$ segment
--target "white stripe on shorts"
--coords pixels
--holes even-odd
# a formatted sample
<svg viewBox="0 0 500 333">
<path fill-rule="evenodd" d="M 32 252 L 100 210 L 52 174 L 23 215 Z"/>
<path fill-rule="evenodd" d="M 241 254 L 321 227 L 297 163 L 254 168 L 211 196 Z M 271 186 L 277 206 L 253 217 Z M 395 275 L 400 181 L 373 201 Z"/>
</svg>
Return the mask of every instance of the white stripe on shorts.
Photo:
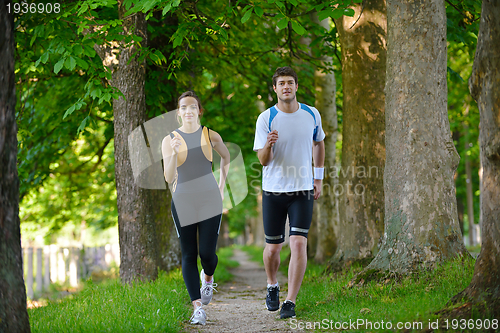
<svg viewBox="0 0 500 333">
<path fill-rule="evenodd" d="M 283 237 L 283 235 L 275 236 L 271 236 L 265 235 L 265 238 L 271 240 L 275 240 L 284 238 Z"/>
<path fill-rule="evenodd" d="M 308 233 L 308 229 L 299 228 L 295 227 L 291 227 L 291 231 L 301 232 L 302 233 L 306 233 L 306 234 Z"/>
</svg>

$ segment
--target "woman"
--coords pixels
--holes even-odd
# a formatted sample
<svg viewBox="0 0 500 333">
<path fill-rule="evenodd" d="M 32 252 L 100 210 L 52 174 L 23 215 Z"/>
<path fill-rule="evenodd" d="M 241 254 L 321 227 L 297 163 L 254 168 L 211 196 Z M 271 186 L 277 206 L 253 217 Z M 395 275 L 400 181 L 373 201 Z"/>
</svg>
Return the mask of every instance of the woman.
<svg viewBox="0 0 500 333">
<path fill-rule="evenodd" d="M 162 146 L 162 152 L 164 160 L 164 175 L 172 190 L 172 213 L 180 242 L 182 254 L 182 270 L 185 283 L 194 308 L 194 312 L 191 318 L 191 323 L 204 325 L 206 321 L 206 315 L 202 305 L 208 304 L 211 300 L 214 288 L 213 276 L 218 260 L 216 253 L 216 248 L 222 213 L 222 204 L 225 182 L 229 166 L 230 156 L 228 150 L 219 134 L 201 125 L 199 120 L 203 113 L 203 109 L 199 98 L 194 92 L 188 91 L 179 96 L 177 113 L 182 126 L 163 139 Z M 221 157 L 221 164 L 220 181 L 218 185 L 212 172 L 212 147 Z M 198 269 L 197 265 L 198 247 L 202 266 L 200 277 L 202 284 L 201 290 L 198 278 Z M 199 241 L 197 244 L 197 233 L 199 233 Z"/>
</svg>

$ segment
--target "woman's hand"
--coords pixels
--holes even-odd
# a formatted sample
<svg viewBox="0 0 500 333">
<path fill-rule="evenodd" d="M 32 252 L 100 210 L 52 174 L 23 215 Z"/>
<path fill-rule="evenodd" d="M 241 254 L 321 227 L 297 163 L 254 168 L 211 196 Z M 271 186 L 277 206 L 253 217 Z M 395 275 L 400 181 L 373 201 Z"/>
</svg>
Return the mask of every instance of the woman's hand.
<svg viewBox="0 0 500 333">
<path fill-rule="evenodd" d="M 174 154 L 178 154 L 181 143 L 180 137 L 179 139 L 177 132 L 176 134 L 174 131 L 174 138 L 171 139 L 170 144 L 172 149 L 174 153 Z"/>
</svg>

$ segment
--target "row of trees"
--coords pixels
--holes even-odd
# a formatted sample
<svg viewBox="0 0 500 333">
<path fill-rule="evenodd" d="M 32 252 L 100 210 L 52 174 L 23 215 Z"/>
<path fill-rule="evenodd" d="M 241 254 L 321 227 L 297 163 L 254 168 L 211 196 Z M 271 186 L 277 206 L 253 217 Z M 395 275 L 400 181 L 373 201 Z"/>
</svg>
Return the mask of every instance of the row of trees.
<svg viewBox="0 0 500 333">
<path fill-rule="evenodd" d="M 404 273 L 422 266 L 430 266 L 466 252 L 462 242 L 455 195 L 454 175 L 458 160 L 447 116 L 446 16 L 444 1 L 426 1 L 421 8 L 393 1 L 371 0 L 358 5 L 349 2 L 316 4 L 309 1 L 276 1 L 268 0 L 242 5 L 217 2 L 143 1 L 86 1 L 69 4 L 60 15 L 24 15 L 16 18 L 16 30 L 19 109 L 16 113 L 21 141 L 18 157 L 22 199 L 28 200 L 43 185 L 52 184 L 69 207 L 66 211 L 79 210 L 83 220 L 105 224 L 106 217 L 115 215 L 111 185 L 100 198 L 97 194 L 115 173 L 117 210 L 121 251 L 121 278 L 124 283 L 137 279 L 156 279 L 157 267 L 168 269 L 179 261 L 170 219 L 168 191 L 144 190 L 135 185 L 127 149 L 129 133 L 148 119 L 174 108 L 177 93 L 190 88 L 197 90 L 204 98 L 208 113 L 204 123 L 220 131 L 225 140 L 240 144 L 248 166 L 256 160 L 251 148 L 254 120 L 260 111 L 255 97 L 270 104 L 274 98 L 269 78 L 274 68 L 287 63 L 299 69 L 300 100 L 313 105 L 316 95 L 327 135 L 327 166 L 341 165 L 340 180 L 328 172 L 324 186 L 362 184 L 366 195 L 325 193 L 318 205 L 315 224 L 317 229 L 313 252 L 318 261 L 330 260 L 331 268 L 340 269 L 358 260 L 372 261 L 363 274 L 392 270 Z M 495 214 L 494 195 L 481 206 L 488 204 L 492 213 L 483 214 L 484 230 L 491 230 L 491 242 L 485 241 L 476 274 L 481 283 L 475 283 L 468 294 L 481 300 L 482 291 L 498 283 L 499 270 L 491 256 L 500 250 L 493 242 L 500 214 Z M 465 48 L 471 47 L 468 30 L 473 28 L 475 20 L 474 1 L 451 9 L 458 25 L 449 24 L 448 39 L 460 39 Z M 498 192 L 498 171 L 496 143 L 498 125 L 493 121 L 484 138 L 484 173 L 490 180 L 487 191 Z M 248 201 L 230 212 L 234 228 L 245 223 L 241 216 L 252 216 L 256 201 Z M 484 54 L 484 66 L 475 68 L 476 78 L 484 78 L 480 71 L 499 71 L 490 54 Z M 492 103 L 494 87 L 478 79 L 472 85 L 478 91 L 485 91 L 483 99 Z M 377 168 L 377 178 L 346 171 L 359 166 Z M 101 220 L 92 217 L 89 196 L 102 209 Z M 68 218 L 56 211 L 62 218 L 46 223 L 56 231 Z M 342 151 L 336 139 L 339 117 L 342 135 Z M 337 63 L 343 75 L 336 79 L 332 70 Z M 83 130 L 86 146 L 73 135 Z M 487 276 L 481 270 L 486 264 L 495 269 Z M 333 29 L 326 23 L 329 16 L 336 22 Z M 499 39 L 494 29 L 486 37 Z M 490 294 L 490 301 L 499 299 L 497 292 Z M 340 44 L 341 56 L 336 53 L 335 43 Z M 335 88 L 336 81 L 342 85 L 343 93 Z M 81 160 L 82 150 L 89 158 Z M 462 103 L 470 103 L 461 94 Z M 449 68 L 450 77 L 457 73 Z M 113 141 L 114 150 L 107 147 Z"/>
</svg>

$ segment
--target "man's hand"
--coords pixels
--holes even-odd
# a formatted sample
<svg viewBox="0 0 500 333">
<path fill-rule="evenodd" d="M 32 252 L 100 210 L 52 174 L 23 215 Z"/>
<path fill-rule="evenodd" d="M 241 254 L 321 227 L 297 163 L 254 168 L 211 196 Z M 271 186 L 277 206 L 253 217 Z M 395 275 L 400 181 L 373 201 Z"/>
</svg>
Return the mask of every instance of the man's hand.
<svg viewBox="0 0 500 333">
<path fill-rule="evenodd" d="M 278 139 L 278 131 L 276 130 L 274 130 L 269 133 L 268 132 L 266 146 L 272 148 Z"/>
<path fill-rule="evenodd" d="M 316 200 L 320 197 L 322 189 L 322 180 L 320 179 L 314 179 L 314 199 Z"/>
</svg>

